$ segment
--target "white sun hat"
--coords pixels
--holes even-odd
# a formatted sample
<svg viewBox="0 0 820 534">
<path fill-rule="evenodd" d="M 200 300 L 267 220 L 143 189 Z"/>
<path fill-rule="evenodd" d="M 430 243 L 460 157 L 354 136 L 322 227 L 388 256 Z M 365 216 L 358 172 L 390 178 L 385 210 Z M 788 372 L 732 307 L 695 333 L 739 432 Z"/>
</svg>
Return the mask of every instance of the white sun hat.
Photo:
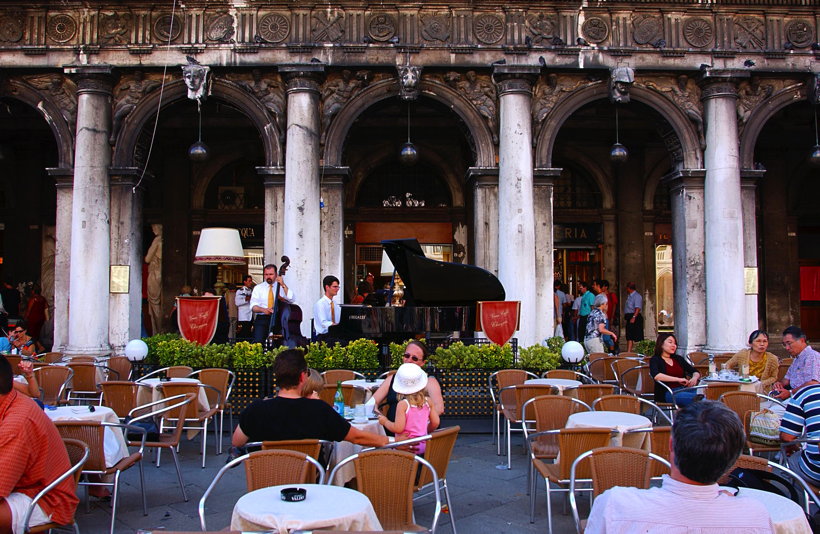
<svg viewBox="0 0 820 534">
<path fill-rule="evenodd" d="M 426 387 L 428 380 L 427 374 L 420 366 L 411 363 L 401 364 L 394 377 L 392 385 L 393 390 L 400 394 L 410 394 L 418 392 L 422 390 Z"/>
</svg>

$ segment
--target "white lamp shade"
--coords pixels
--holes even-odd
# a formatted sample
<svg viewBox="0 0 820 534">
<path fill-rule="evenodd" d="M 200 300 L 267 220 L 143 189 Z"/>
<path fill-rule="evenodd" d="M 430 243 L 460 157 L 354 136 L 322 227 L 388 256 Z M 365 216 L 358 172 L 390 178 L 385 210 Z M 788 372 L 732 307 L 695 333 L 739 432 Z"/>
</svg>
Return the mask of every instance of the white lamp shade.
<svg viewBox="0 0 820 534">
<path fill-rule="evenodd" d="M 128 342 L 125 348 L 125 356 L 131 361 L 141 361 L 148 355 L 148 347 L 146 343 L 140 339 L 135 339 Z"/>
<path fill-rule="evenodd" d="M 583 346 L 579 343 L 575 341 L 567 341 L 562 347 L 562 351 L 561 351 L 563 360 L 569 363 L 579 363 L 584 357 L 585 352 Z"/>
<path fill-rule="evenodd" d="M 380 270 L 380 276 L 391 276 L 392 278 L 395 269 L 392 263 L 386 252 L 383 249 L 382 260 Z"/>
<path fill-rule="evenodd" d="M 245 257 L 238 229 L 214 227 L 212 228 L 202 228 L 194 260 L 194 264 L 204 265 L 213 264 L 245 264 Z"/>
</svg>

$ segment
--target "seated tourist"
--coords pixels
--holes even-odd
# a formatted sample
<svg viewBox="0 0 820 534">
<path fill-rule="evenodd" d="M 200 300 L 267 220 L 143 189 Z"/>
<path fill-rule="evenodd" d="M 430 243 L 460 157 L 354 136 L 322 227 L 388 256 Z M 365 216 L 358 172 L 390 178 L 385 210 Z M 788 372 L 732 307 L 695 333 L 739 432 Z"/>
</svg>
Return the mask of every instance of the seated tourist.
<svg viewBox="0 0 820 534">
<path fill-rule="evenodd" d="M 721 490 L 716 481 L 736 462 L 745 445 L 745 432 L 737 415 L 723 404 L 710 401 L 693 403 L 679 411 L 672 428 L 670 459 L 672 475 L 664 475 L 661 487 L 642 489 L 627 487 L 616 487 L 604 492 L 594 501 L 584 534 L 612 534 L 694 532 L 709 534 L 744 532 L 758 534 L 774 532 L 769 513 L 763 504 L 751 497 L 735 496 Z"/>
<path fill-rule="evenodd" d="M 12 351 L 17 350 L 19 354 L 27 356 L 32 356 L 44 351 L 44 347 L 38 342 L 27 335 L 27 326 L 25 321 L 18 321 L 17 324 L 8 336 Z"/>
<path fill-rule="evenodd" d="M 0 533 L 23 534 L 25 513 L 34 496 L 69 469 L 70 463 L 66 449 L 56 428 L 52 422 L 34 402 L 18 393 L 12 386 L 13 374 L 10 363 L 0 354 L 0 438 Z M 40 525 L 52 521 L 62 524 L 70 523 L 78 503 L 73 480 L 69 477 L 43 497 L 36 506 L 30 522 L 31 526 Z"/>
<path fill-rule="evenodd" d="M 755 330 L 750 335 L 748 341 L 750 348 L 739 350 L 726 364 L 728 369 L 740 368 L 744 365 L 748 365 L 749 375 L 757 377 L 765 391 L 777 380 L 779 361 L 775 355 L 767 351 L 769 343 L 769 336 L 765 331 L 759 330 Z"/>
<path fill-rule="evenodd" d="M 781 440 L 790 442 L 804 435 L 809 438 L 816 439 L 820 438 L 820 394 L 820 385 L 814 384 L 802 388 L 793 395 L 789 401 L 781 422 L 780 433 Z M 798 471 L 814 485 L 820 485 L 820 450 L 816 443 L 807 443 L 805 449 L 801 451 L 797 445 L 791 445 L 787 447 L 786 452 L 789 457 L 789 466 L 794 470 Z"/>
<path fill-rule="evenodd" d="M 314 369 L 308 369 L 307 375 L 301 390 L 301 396 L 305 398 L 314 399 L 320 399 L 320 391 L 323 390 L 325 384 L 322 375 Z"/>
<path fill-rule="evenodd" d="M 691 364 L 682 357 L 676 354 L 677 346 L 676 337 L 670 333 L 662 333 L 657 338 L 654 353 L 649 363 L 651 375 L 656 382 L 654 394 L 656 403 L 670 403 L 674 402 L 679 406 L 684 406 L 692 403 L 697 392 L 693 389 L 676 393 L 674 399 L 660 383 L 662 382 L 674 391 L 686 388 L 690 388 L 697 385 L 700 375 Z"/>
<path fill-rule="evenodd" d="M 388 437 L 359 430 L 353 426 L 323 401 L 302 397 L 302 389 L 309 373 L 302 350 L 292 349 L 278 354 L 273 365 L 276 382 L 280 389 L 277 397 L 256 401 L 245 409 L 240 416 L 239 424 L 233 434 L 232 443 L 233 447 L 241 447 L 250 441 L 273 441 L 295 439 L 322 439 L 330 441 L 347 441 L 366 446 L 382 446 L 388 443 Z"/>
<path fill-rule="evenodd" d="M 29 361 L 22 361 L 17 365 L 21 374 L 17 376 L 22 376 L 26 383 L 24 383 L 15 378 L 13 382 L 14 389 L 27 396 L 39 400 L 41 393 L 36 379 L 33 373 L 33 363 Z"/>
<path fill-rule="evenodd" d="M 820 383 L 820 354 L 808 345 L 804 332 L 798 326 L 789 326 L 783 331 L 782 342 L 788 353 L 795 358 L 783 379 L 772 383 L 772 396 L 782 400 L 786 399 L 799 389 L 806 386 Z"/>
</svg>

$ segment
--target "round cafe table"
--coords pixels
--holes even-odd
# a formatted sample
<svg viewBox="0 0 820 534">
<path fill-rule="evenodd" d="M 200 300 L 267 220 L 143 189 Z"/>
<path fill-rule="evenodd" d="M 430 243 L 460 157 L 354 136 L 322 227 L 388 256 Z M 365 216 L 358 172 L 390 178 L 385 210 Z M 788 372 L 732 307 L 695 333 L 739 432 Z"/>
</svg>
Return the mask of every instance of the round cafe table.
<svg viewBox="0 0 820 534">
<path fill-rule="evenodd" d="M 348 380 L 342 382 L 343 385 L 351 385 L 361 387 L 369 390 L 374 391 L 379 388 L 384 381 L 384 379 L 376 379 L 372 381 L 361 379 L 354 379 Z"/>
<path fill-rule="evenodd" d="M 548 385 L 554 387 L 563 395 L 565 390 L 579 387 L 582 383 L 579 381 L 570 379 L 548 378 L 540 378 L 536 379 L 525 380 L 525 384 L 540 385 Z"/>
<path fill-rule="evenodd" d="M 234 507 L 231 520 L 231 530 L 248 531 L 260 531 L 274 529 L 280 534 L 286 534 L 294 530 L 313 530 L 318 529 L 352 531 L 381 531 L 382 527 L 367 496 L 352 489 L 336 486 L 308 484 L 272 486 L 253 491 L 240 497 Z M 299 487 L 307 490 L 306 500 L 298 502 L 288 502 L 281 500 L 281 490 L 289 487 Z"/>
<path fill-rule="evenodd" d="M 651 428 L 652 424 L 649 419 L 641 415 L 623 412 L 609 411 L 593 411 L 589 412 L 581 412 L 569 415 L 566 428 L 592 427 L 616 429 L 619 433 L 611 439 L 611 446 L 624 446 L 649 449 L 650 441 L 645 433 L 638 433 L 628 436 L 624 443 L 624 433 L 630 430 Z"/>
<path fill-rule="evenodd" d="M 776 534 L 810 534 L 812 531 L 802 508 L 796 503 L 780 495 L 774 493 L 748 488 L 741 488 L 736 491 L 738 496 L 753 498 L 763 504 L 769 513 Z M 735 488 L 723 488 L 731 493 L 735 493 Z"/>
</svg>

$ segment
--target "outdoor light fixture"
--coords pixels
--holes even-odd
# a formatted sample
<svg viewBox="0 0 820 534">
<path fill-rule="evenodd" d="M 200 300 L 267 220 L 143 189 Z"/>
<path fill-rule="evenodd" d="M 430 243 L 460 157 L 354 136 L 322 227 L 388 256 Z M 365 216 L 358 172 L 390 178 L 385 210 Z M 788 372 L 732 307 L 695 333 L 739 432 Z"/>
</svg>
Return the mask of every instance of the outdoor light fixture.
<svg viewBox="0 0 820 534">
<path fill-rule="evenodd" d="M 202 228 L 193 264 L 202 265 L 213 265 L 222 264 L 245 265 L 244 251 L 241 242 L 240 235 L 238 229 L 213 227 L 211 228 Z"/>
<path fill-rule="evenodd" d="M 620 164 L 628 160 L 628 151 L 624 145 L 619 142 L 619 122 L 618 107 L 616 103 L 615 110 L 616 134 L 616 142 L 612 146 L 610 152 L 610 158 L 613 163 Z"/>
<path fill-rule="evenodd" d="M 188 156 L 191 161 L 200 162 L 207 160 L 210 155 L 208 146 L 202 142 L 201 127 L 202 123 L 201 102 L 197 100 L 198 117 L 199 121 L 198 134 L 198 141 L 191 145 L 188 150 Z"/>
<path fill-rule="evenodd" d="M 408 166 L 412 166 L 416 164 L 418 160 L 418 154 L 415 146 L 410 139 L 410 105 L 408 101 L 407 112 L 407 142 L 400 147 L 399 159 L 402 164 Z"/>
</svg>

